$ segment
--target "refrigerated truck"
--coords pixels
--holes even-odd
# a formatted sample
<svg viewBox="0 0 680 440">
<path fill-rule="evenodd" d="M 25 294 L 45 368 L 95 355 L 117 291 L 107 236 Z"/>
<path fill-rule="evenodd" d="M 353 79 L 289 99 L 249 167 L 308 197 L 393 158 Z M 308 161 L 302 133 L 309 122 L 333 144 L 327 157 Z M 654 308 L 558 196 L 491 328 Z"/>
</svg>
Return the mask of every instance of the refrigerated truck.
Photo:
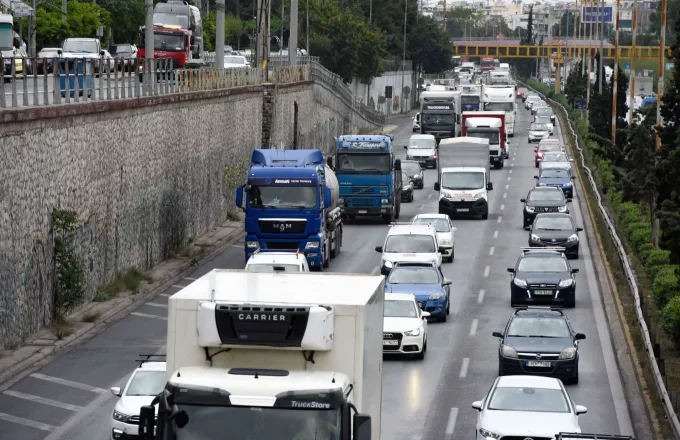
<svg viewBox="0 0 680 440">
<path fill-rule="evenodd" d="M 381 386 L 383 326 L 384 278 L 378 275 L 254 272 L 215 269 L 169 297 L 166 365 L 168 378 L 164 389 L 151 406 L 142 407 L 140 418 L 140 437 L 145 440 L 175 438 L 219 440 L 229 433 L 229 438 L 291 439 L 308 425 L 315 425 L 318 438 L 333 438 L 339 440 L 369 440 L 380 436 Z M 154 430 L 155 404 L 158 404 L 157 426 Z"/>
<path fill-rule="evenodd" d="M 505 131 L 507 136 L 514 137 L 515 117 L 517 105 L 515 101 L 515 87 L 512 85 L 485 85 L 482 89 L 483 111 L 501 111 L 505 112 Z"/>
<path fill-rule="evenodd" d="M 490 164 L 493 164 L 495 169 L 499 169 L 504 167 L 504 160 L 507 155 L 507 141 L 505 135 L 505 112 L 478 111 L 476 112 L 463 112 L 462 117 L 462 136 L 468 136 L 489 139 L 490 145 L 490 153 L 489 158 Z"/>
</svg>

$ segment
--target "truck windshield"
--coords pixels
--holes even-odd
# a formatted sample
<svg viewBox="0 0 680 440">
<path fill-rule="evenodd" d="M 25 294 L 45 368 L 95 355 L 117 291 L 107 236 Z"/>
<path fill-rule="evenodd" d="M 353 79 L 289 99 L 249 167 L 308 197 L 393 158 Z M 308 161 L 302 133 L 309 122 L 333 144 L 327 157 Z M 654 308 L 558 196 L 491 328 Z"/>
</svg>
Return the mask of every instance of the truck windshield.
<svg viewBox="0 0 680 440">
<path fill-rule="evenodd" d="M 340 409 L 321 410 L 238 406 L 210 406 L 188 405 L 184 404 L 179 407 L 186 412 L 189 418 L 189 423 L 181 429 L 174 428 L 174 434 L 171 425 L 175 422 L 166 422 L 163 440 L 265 440 L 280 439 L 285 440 L 298 438 L 323 440 L 341 438 L 340 432 Z"/>
<path fill-rule="evenodd" d="M 2 23 L 0 26 L 0 50 L 11 50 L 13 47 L 13 26 L 9 23 Z"/>
<path fill-rule="evenodd" d="M 442 174 L 441 181 L 441 187 L 445 189 L 454 190 L 469 190 L 482 189 L 485 187 L 484 174 L 480 172 L 446 172 Z"/>
<path fill-rule="evenodd" d="M 341 174 L 389 174 L 391 170 L 391 155 L 387 154 L 371 154 L 363 153 L 359 154 L 345 153 L 340 153 L 337 160 L 338 166 L 337 172 Z"/>
<path fill-rule="evenodd" d="M 497 145 L 500 143 L 499 136 L 499 131 L 492 131 L 473 129 L 467 129 L 467 136 L 477 138 L 488 139 L 491 146 L 492 145 Z"/>
<path fill-rule="evenodd" d="M 185 47 L 185 40 L 183 35 L 177 35 L 161 33 L 154 33 L 154 48 L 167 51 L 182 51 Z"/>
<path fill-rule="evenodd" d="M 514 112 L 514 103 L 510 102 L 486 102 L 484 108 L 487 111 L 495 111 Z"/>
<path fill-rule="evenodd" d="M 422 118 L 423 124 L 428 125 L 449 125 L 454 124 L 455 119 L 453 114 L 431 114 L 423 113 Z"/>
<path fill-rule="evenodd" d="M 162 25 L 179 26 L 184 29 L 189 29 L 189 19 L 188 15 L 171 13 L 161 12 L 157 12 L 153 14 L 153 25 Z"/>
<path fill-rule="evenodd" d="M 464 95 L 460 97 L 461 101 L 461 105 L 476 105 L 480 103 L 480 100 L 479 96 L 473 95 Z"/>
<path fill-rule="evenodd" d="M 314 208 L 317 204 L 317 192 L 315 187 L 311 186 L 260 186 L 252 185 L 248 194 L 248 203 L 250 208 L 280 209 L 299 208 L 303 209 Z"/>
<path fill-rule="evenodd" d="M 63 45 L 62 49 L 63 53 L 98 53 L 98 46 L 95 40 L 66 40 Z"/>
</svg>

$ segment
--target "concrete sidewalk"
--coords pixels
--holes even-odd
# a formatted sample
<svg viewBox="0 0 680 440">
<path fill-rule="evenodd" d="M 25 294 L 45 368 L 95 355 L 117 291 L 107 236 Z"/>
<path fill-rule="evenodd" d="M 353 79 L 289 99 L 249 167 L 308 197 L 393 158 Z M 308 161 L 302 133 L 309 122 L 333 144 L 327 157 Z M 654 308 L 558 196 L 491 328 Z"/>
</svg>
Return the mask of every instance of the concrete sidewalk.
<svg viewBox="0 0 680 440">
<path fill-rule="evenodd" d="M 82 306 L 67 317 L 68 332 L 58 335 L 54 328 L 44 328 L 22 346 L 16 349 L 0 352 L 0 391 L 3 391 L 34 370 L 52 361 L 56 355 L 80 344 L 98 334 L 176 283 L 202 262 L 213 258 L 244 236 L 243 221 L 227 221 L 194 241 L 181 251 L 181 257 L 173 258 L 160 263 L 145 273 L 152 282 L 142 282 L 137 292 L 122 292 L 107 301 L 99 302 L 91 302 Z"/>
</svg>

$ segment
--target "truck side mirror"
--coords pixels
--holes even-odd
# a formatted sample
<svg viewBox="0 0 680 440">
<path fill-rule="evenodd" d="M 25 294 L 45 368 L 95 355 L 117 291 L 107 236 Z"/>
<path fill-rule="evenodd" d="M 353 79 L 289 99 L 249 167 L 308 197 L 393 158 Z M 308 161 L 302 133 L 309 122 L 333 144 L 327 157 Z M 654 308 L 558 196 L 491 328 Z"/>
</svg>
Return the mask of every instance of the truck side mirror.
<svg viewBox="0 0 680 440">
<path fill-rule="evenodd" d="M 16 48 L 20 48 L 21 46 L 21 41 L 19 37 L 14 37 L 13 42 L 13 47 Z"/>
<path fill-rule="evenodd" d="M 190 38 L 190 43 L 191 45 L 195 45 L 195 36 L 192 35 Z"/>
<path fill-rule="evenodd" d="M 324 208 L 328 208 L 331 206 L 332 202 L 332 196 L 331 189 L 328 187 L 324 187 L 323 189 L 324 203 Z"/>
<path fill-rule="evenodd" d="M 105 54 L 104 50 L 101 50 L 100 52 L 100 56 L 103 56 L 101 57 L 105 56 Z"/>
<path fill-rule="evenodd" d="M 244 186 L 242 185 L 237 188 L 236 193 L 236 204 L 239 208 L 243 209 L 243 192 Z"/>
<path fill-rule="evenodd" d="M 402 167 L 401 166 L 401 161 L 400 159 L 396 159 L 395 162 L 395 170 L 400 171 L 401 171 Z"/>
<path fill-rule="evenodd" d="M 366 414 L 358 413 L 353 416 L 353 440 L 371 440 L 371 416 Z"/>
<path fill-rule="evenodd" d="M 149 405 L 147 406 L 141 406 L 140 412 L 138 434 L 142 440 L 154 440 L 155 416 L 155 409 L 153 405 Z"/>
<path fill-rule="evenodd" d="M 434 189 L 435 191 L 439 191 L 440 189 L 440 184 L 439 182 L 435 182 L 434 185 Z"/>
<path fill-rule="evenodd" d="M 487 190 L 489 191 L 493 190 L 493 184 L 492 182 L 488 182 L 487 185 Z"/>
<path fill-rule="evenodd" d="M 57 52 L 58 55 L 62 55 L 63 53 L 61 49 L 58 49 Z"/>
</svg>

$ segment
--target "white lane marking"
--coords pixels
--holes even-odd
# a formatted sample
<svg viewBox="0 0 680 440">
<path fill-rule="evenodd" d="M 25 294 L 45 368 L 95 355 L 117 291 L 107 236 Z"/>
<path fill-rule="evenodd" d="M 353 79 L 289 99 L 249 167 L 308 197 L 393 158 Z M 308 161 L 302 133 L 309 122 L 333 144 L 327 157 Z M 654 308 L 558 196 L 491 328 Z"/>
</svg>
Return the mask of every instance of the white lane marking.
<svg viewBox="0 0 680 440">
<path fill-rule="evenodd" d="M 459 375 L 460 378 L 465 378 L 467 375 L 468 370 L 469 366 L 470 360 L 469 358 L 464 358 L 462 362 L 461 369 Z"/>
<path fill-rule="evenodd" d="M 453 407 L 455 408 L 451 408 L 446 428 L 445 433 L 448 436 L 453 436 L 453 435 L 455 428 L 458 412 L 458 408 Z"/>
<path fill-rule="evenodd" d="M 428 193 L 427 199 L 431 199 L 433 195 L 431 192 L 429 195 Z"/>
<path fill-rule="evenodd" d="M 47 405 L 65 409 L 73 411 L 78 411 L 82 410 L 82 406 L 73 405 L 58 401 L 38 396 L 15 391 L 11 390 L 6 390 L 3 394 L 17 398 L 31 401 Z"/>
<path fill-rule="evenodd" d="M 511 176 L 508 176 L 507 180 L 510 181 L 511 180 Z"/>
<path fill-rule="evenodd" d="M 425 208 L 425 204 L 422 204 L 420 207 L 420 209 L 424 209 Z"/>
<path fill-rule="evenodd" d="M 509 170 L 510 175 L 513 171 L 514 170 Z M 514 159 L 513 158 L 513 160 L 514 160 Z"/>
<path fill-rule="evenodd" d="M 19 417 L 18 417 L 3 413 L 0 413 L 0 420 L 2 420 L 34 428 L 45 431 L 50 432 L 56 429 L 58 427 L 42 423 Z"/>
<path fill-rule="evenodd" d="M 71 387 L 95 393 L 107 393 L 108 391 L 104 389 L 73 381 L 56 377 L 46 375 L 39 373 L 35 373 L 30 375 L 30 377 Z"/>
<path fill-rule="evenodd" d="M 232 248 L 243 248 L 243 245 L 234 244 L 234 245 L 229 246 Z"/>
<path fill-rule="evenodd" d="M 146 303 L 145 304 L 145 305 L 154 307 L 163 308 L 168 308 L 168 306 L 169 305 L 156 303 L 150 302 Z"/>
<path fill-rule="evenodd" d="M 171 287 L 179 289 L 182 289 L 186 287 L 187 286 L 177 285 L 172 285 Z"/>
<path fill-rule="evenodd" d="M 132 312 L 130 314 L 135 316 L 149 318 L 164 320 L 169 320 L 167 319 L 169 318 L 156 315 L 143 313 L 139 312 Z"/>
<path fill-rule="evenodd" d="M 484 272 L 484 277 L 488 277 L 490 272 L 490 266 L 486 266 Z"/>
<path fill-rule="evenodd" d="M 168 297 L 172 296 L 171 295 L 166 293 L 162 293 L 160 294 L 159 295 L 159 296 Z"/>
<path fill-rule="evenodd" d="M 474 319 L 472 322 L 469 334 L 469 336 L 473 337 L 476 335 L 478 324 L 478 319 Z"/>
<path fill-rule="evenodd" d="M 495 247 L 493 246 L 491 247 L 490 248 L 489 255 L 492 256 L 493 256 L 495 251 Z"/>
<path fill-rule="evenodd" d="M 507 197 L 507 193 L 504 193 L 503 195 L 503 199 L 506 199 Z"/>
<path fill-rule="evenodd" d="M 509 189 L 509 185 L 507 183 L 505 186 L 506 191 L 507 190 Z"/>
<path fill-rule="evenodd" d="M 371 273 L 372 275 L 376 275 L 379 272 L 380 268 L 379 266 L 375 266 L 372 270 Z"/>
<path fill-rule="evenodd" d="M 195 281 L 198 279 L 189 277 L 185 277 L 182 279 L 191 281 Z"/>
<path fill-rule="evenodd" d="M 500 210 L 504 210 L 505 205 L 503 203 L 500 207 Z"/>
<path fill-rule="evenodd" d="M 483 302 L 485 291 L 484 289 L 481 289 L 479 293 L 477 302 L 478 304 L 482 304 Z"/>
<path fill-rule="evenodd" d="M 501 223 L 502 220 L 502 216 L 499 216 L 497 220 L 498 223 Z"/>
<path fill-rule="evenodd" d="M 494 231 L 493 238 L 496 239 L 498 238 L 499 231 Z"/>
</svg>

